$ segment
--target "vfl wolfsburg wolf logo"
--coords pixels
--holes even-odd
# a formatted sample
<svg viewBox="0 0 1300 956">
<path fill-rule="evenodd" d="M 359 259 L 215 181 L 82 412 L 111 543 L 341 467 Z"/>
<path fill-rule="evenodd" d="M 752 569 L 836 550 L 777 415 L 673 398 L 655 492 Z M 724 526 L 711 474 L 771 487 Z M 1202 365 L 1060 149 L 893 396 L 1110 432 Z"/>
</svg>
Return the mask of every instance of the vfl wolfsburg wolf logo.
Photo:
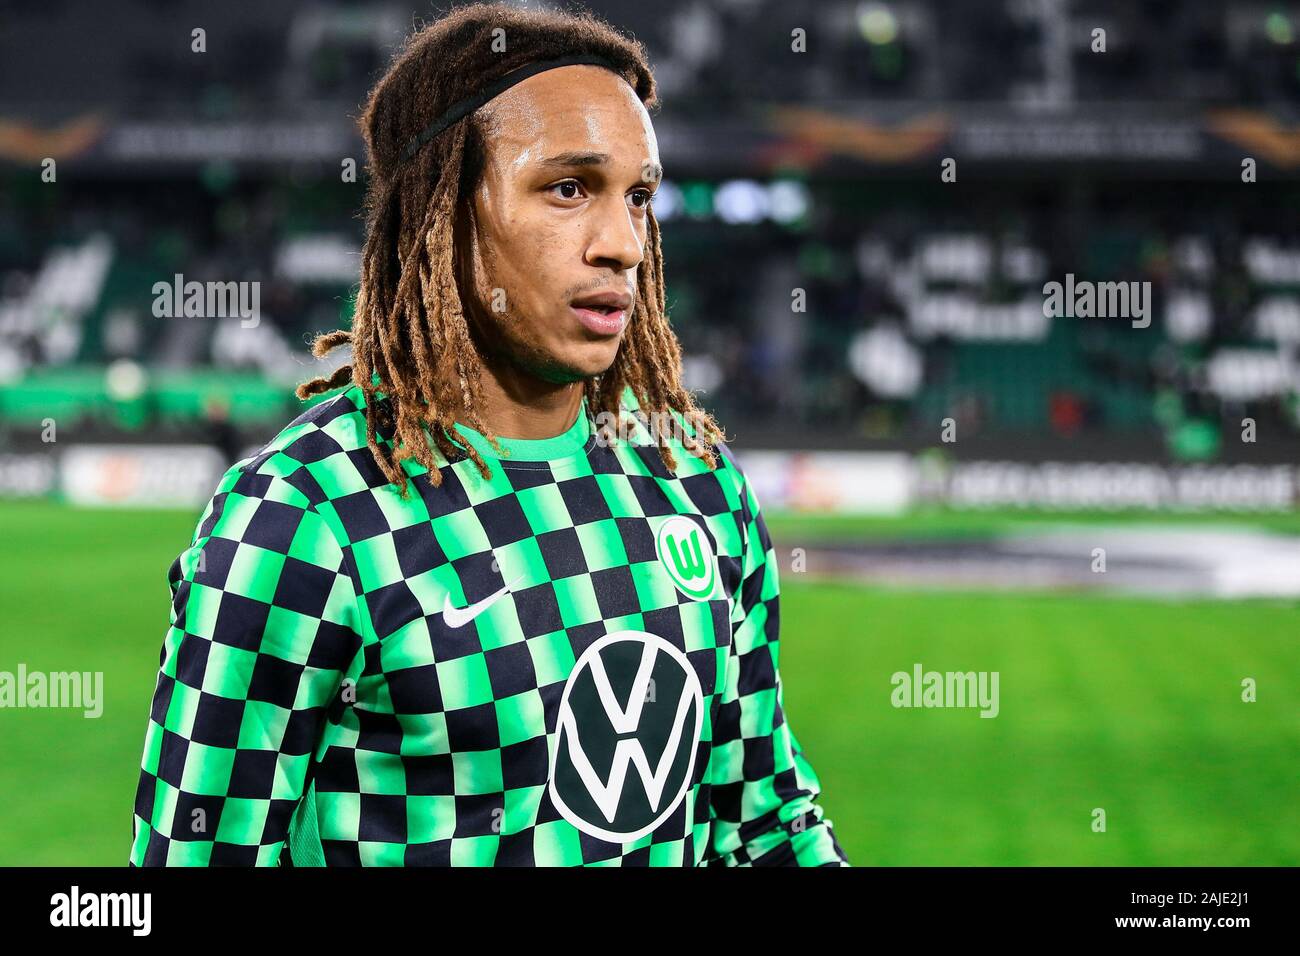
<svg viewBox="0 0 1300 956">
<path fill-rule="evenodd" d="M 632 842 L 653 831 L 679 806 L 691 783 L 702 720 L 703 696 L 699 679 L 683 652 L 657 635 L 627 629 L 600 638 L 582 653 L 570 674 L 561 697 L 548 786 L 551 799 L 562 816 L 580 830 L 603 840 L 616 843 Z"/>
<path fill-rule="evenodd" d="M 699 600 L 707 598 L 714 590 L 717 564 L 707 535 L 700 525 L 686 517 L 680 515 L 667 518 L 660 527 L 656 537 L 656 548 L 659 559 L 678 588 L 689 597 Z"/>
</svg>

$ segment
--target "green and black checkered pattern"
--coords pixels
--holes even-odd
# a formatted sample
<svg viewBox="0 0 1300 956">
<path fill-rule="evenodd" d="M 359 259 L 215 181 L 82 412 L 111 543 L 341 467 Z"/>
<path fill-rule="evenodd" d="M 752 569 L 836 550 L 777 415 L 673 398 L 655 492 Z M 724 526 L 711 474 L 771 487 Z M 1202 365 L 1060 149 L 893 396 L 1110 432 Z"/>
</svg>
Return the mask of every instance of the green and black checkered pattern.
<svg viewBox="0 0 1300 956">
<path fill-rule="evenodd" d="M 467 457 L 439 461 L 440 487 L 411 459 L 409 499 L 384 479 L 367 448 L 363 392 L 354 386 L 304 413 L 255 456 L 229 469 L 168 577 L 174 599 L 147 730 L 135 807 L 131 865 L 849 865 L 817 800 L 821 785 L 785 718 L 778 666 L 778 576 L 771 542 L 751 487 L 725 447 L 714 471 L 676 444 L 677 473 L 668 474 L 642 418 L 630 440 L 600 442 L 585 411 L 565 435 L 540 441 L 506 440 L 507 456 L 492 455 L 486 480 Z M 490 453 L 481 435 L 468 431 L 467 440 Z"/>
</svg>

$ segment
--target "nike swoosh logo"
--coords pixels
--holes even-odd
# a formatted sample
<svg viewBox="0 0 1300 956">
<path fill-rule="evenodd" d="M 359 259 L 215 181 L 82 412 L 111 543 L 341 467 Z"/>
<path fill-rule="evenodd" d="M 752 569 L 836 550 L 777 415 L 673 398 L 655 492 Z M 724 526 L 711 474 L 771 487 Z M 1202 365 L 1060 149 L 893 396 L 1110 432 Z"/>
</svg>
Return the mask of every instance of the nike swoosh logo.
<svg viewBox="0 0 1300 956">
<path fill-rule="evenodd" d="M 508 592 L 523 579 L 523 575 L 519 575 L 514 581 L 481 600 L 464 608 L 455 608 L 451 601 L 450 594 L 445 595 L 443 611 L 444 622 L 446 626 L 453 629 L 461 627 L 470 622 Z"/>
</svg>

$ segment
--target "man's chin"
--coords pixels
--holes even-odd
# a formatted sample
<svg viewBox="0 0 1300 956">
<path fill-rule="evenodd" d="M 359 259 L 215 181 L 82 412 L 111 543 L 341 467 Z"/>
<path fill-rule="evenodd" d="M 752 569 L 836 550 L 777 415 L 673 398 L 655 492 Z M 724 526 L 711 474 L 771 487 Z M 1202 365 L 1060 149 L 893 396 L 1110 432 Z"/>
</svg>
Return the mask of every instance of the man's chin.
<svg viewBox="0 0 1300 956">
<path fill-rule="evenodd" d="M 554 358 L 542 367 L 531 369 L 532 373 L 543 380 L 556 384 L 568 384 L 573 382 L 587 380 L 603 374 L 613 365 L 617 355 L 617 349 L 611 350 L 603 345 L 598 348 L 577 349 L 574 353 L 561 358 Z"/>
</svg>

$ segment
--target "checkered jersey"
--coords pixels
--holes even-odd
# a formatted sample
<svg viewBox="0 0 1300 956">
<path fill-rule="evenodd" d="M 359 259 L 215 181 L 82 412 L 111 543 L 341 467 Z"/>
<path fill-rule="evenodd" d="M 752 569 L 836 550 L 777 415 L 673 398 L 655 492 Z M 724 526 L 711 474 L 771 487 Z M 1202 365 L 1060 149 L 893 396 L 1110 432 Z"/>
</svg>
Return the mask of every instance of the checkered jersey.
<svg viewBox="0 0 1300 956">
<path fill-rule="evenodd" d="M 438 459 L 440 486 L 412 459 L 402 463 L 412 481 L 406 498 L 383 477 L 367 447 L 363 392 L 354 386 L 302 414 L 257 454 L 225 473 L 187 548 L 170 567 L 171 623 L 163 643 L 134 807 L 132 865 L 848 865 L 817 799 L 821 785 L 784 716 L 778 661 L 778 577 L 772 543 L 752 489 L 725 446 L 714 472 L 676 443 L 677 470 L 668 474 L 643 422 L 627 441 L 598 442 L 585 411 L 560 439 L 510 443 L 509 457 L 491 456 L 486 480 L 468 458 Z"/>
</svg>

